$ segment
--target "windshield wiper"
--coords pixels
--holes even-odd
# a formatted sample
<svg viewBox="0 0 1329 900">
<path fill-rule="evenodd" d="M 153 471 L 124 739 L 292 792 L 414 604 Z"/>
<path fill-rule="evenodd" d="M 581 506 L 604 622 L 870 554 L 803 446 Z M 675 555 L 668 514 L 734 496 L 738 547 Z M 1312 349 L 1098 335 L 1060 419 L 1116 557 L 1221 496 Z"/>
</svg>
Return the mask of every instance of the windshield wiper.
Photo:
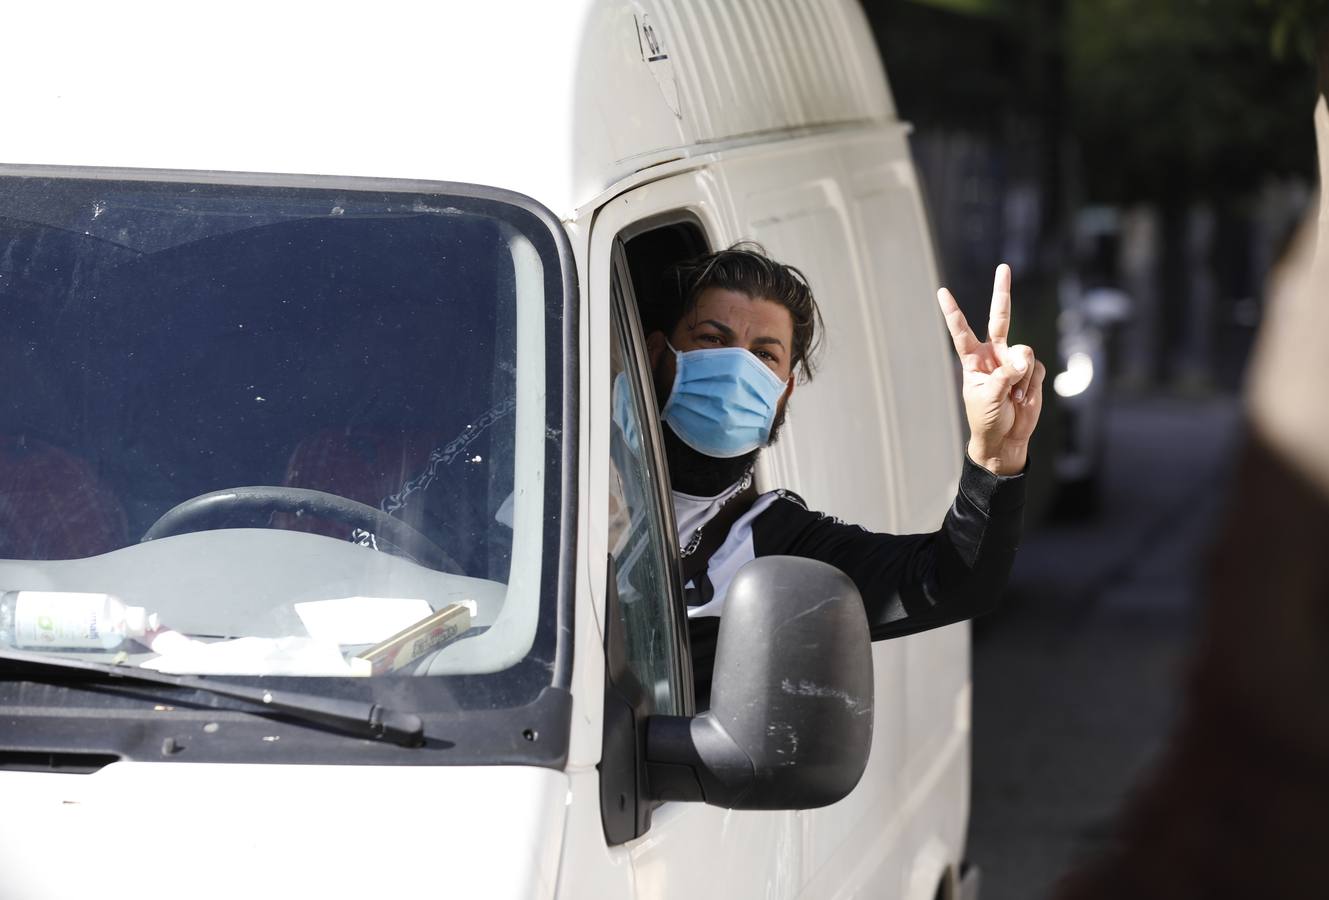
<svg viewBox="0 0 1329 900">
<path fill-rule="evenodd" d="M 289 691 L 279 691 L 203 677 L 159 672 L 141 668 L 80 660 L 64 660 L 41 654 L 9 649 L 0 649 L 0 661 L 9 661 L 65 671 L 82 671 L 125 680 L 181 687 L 244 701 L 297 720 L 326 726 L 351 735 L 389 741 L 409 748 L 424 744 L 423 721 L 418 715 L 396 711 L 373 703 L 340 698 L 330 698 Z"/>
</svg>

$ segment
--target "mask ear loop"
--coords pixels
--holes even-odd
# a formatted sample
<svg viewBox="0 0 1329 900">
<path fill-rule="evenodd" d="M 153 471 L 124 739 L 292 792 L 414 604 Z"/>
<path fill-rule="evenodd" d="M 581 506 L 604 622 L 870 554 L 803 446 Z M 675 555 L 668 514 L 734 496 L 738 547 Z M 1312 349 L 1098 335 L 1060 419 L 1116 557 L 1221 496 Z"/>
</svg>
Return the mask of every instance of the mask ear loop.
<svg viewBox="0 0 1329 900">
<path fill-rule="evenodd" d="M 666 345 L 674 355 L 675 374 L 671 384 L 669 396 L 660 411 L 660 422 L 664 425 L 666 415 L 672 405 L 677 395 L 683 367 L 679 362 L 682 353 L 675 348 L 670 340 L 666 338 Z"/>
</svg>

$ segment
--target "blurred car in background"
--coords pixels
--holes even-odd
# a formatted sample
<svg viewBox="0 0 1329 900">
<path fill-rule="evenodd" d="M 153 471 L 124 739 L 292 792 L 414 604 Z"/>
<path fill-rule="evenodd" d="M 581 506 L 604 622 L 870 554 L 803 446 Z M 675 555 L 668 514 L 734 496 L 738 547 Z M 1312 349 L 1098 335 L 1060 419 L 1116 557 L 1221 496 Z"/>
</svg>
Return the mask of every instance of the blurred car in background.
<svg viewBox="0 0 1329 900">
<path fill-rule="evenodd" d="M 1055 494 L 1054 513 L 1069 517 L 1091 516 L 1099 507 L 1106 443 L 1106 420 L 1111 379 L 1113 333 L 1131 319 L 1134 305 L 1130 296 L 1121 289 L 1120 261 L 1122 230 L 1121 210 L 1110 206 L 1087 206 L 1078 211 L 1074 220 L 1073 268 L 1062 277 L 1059 287 L 1058 360 L 1051 384 L 1055 396 L 1056 450 L 1054 461 Z"/>
<path fill-rule="evenodd" d="M 1082 290 L 1076 278 L 1066 279 L 1061 290 L 1062 308 L 1058 321 L 1058 366 L 1051 383 L 1056 399 L 1057 450 L 1054 463 L 1056 486 L 1055 511 L 1073 517 L 1093 514 L 1099 506 L 1105 454 L 1109 374 L 1109 342 L 1111 329 L 1129 320 L 1132 304 L 1129 296 L 1119 289 L 1105 286 Z"/>
</svg>

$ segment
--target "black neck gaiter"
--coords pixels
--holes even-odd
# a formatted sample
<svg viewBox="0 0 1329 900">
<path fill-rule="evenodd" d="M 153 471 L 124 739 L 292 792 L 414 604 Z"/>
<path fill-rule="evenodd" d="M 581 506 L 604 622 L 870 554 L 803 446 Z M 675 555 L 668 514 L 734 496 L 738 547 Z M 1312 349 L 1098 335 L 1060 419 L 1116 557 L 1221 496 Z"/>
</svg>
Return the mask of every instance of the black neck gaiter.
<svg viewBox="0 0 1329 900">
<path fill-rule="evenodd" d="M 672 488 L 683 493 L 704 497 L 716 496 L 738 481 L 755 462 L 761 448 L 755 449 L 744 455 L 732 458 L 717 458 L 703 454 L 686 444 L 677 436 L 668 423 L 662 422 L 664 449 L 668 463 Z"/>
</svg>

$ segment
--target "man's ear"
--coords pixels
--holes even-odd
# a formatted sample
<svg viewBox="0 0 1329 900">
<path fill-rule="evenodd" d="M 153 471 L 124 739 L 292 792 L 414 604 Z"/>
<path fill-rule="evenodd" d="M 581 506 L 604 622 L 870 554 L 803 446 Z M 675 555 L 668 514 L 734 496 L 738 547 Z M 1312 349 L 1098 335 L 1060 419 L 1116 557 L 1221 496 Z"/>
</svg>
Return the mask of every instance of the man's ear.
<svg viewBox="0 0 1329 900">
<path fill-rule="evenodd" d="M 657 370 L 660 362 L 661 356 L 669 349 L 666 335 L 662 331 L 656 330 L 647 335 L 646 342 L 651 370 Z"/>
<path fill-rule="evenodd" d="M 796 373 L 791 372 L 786 382 L 786 387 L 781 398 L 781 402 L 787 403 L 792 396 L 796 385 Z"/>
</svg>

